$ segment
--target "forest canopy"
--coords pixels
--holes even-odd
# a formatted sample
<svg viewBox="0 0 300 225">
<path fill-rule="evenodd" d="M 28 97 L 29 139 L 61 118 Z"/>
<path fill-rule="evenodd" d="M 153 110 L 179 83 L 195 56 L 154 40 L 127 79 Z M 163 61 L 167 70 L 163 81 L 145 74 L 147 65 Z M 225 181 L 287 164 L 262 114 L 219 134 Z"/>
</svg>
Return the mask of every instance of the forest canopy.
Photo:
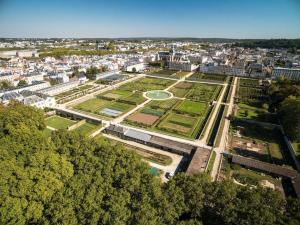
<svg viewBox="0 0 300 225">
<path fill-rule="evenodd" d="M 74 132 L 59 131 L 53 132 L 51 137 L 46 137 L 42 134 L 45 127 L 43 111 L 17 103 L 12 103 L 7 107 L 0 105 L 0 224 L 139 224 L 155 225 L 160 224 L 253 224 L 300 224 L 300 199 L 289 199 L 285 201 L 279 193 L 269 189 L 253 188 L 238 186 L 230 181 L 218 182 L 211 182 L 210 177 L 202 173 L 191 177 L 180 172 L 166 184 L 162 184 L 159 178 L 150 174 L 148 165 L 139 158 L 135 153 L 125 150 L 122 146 L 112 144 L 106 139 L 101 138 L 89 139 Z"/>
</svg>

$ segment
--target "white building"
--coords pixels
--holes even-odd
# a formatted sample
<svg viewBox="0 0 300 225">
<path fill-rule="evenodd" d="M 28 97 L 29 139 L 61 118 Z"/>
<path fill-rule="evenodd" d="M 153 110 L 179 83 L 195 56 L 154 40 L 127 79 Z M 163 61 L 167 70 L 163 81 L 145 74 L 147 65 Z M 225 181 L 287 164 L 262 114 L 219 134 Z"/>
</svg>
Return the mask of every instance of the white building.
<svg viewBox="0 0 300 225">
<path fill-rule="evenodd" d="M 79 86 L 80 82 L 79 80 L 74 80 L 76 81 L 72 81 L 65 83 L 63 83 L 49 87 L 42 89 L 41 89 L 37 92 L 52 96 L 65 92 L 74 88 L 78 86 Z"/>
<path fill-rule="evenodd" d="M 43 81 L 44 79 L 44 77 L 42 73 L 29 73 L 31 74 L 27 74 L 23 76 L 28 84 L 32 84 L 32 82 L 39 81 Z"/>
<path fill-rule="evenodd" d="M 0 74 L 0 81 L 8 81 L 12 83 L 15 82 L 13 81 L 19 77 L 19 75 L 15 74 L 7 73 L 3 73 L 5 74 Z"/>
<path fill-rule="evenodd" d="M 145 64 L 143 63 L 131 63 L 125 66 L 125 71 L 130 72 L 140 72 L 144 71 L 145 67 Z"/>
<path fill-rule="evenodd" d="M 112 70 L 114 71 L 110 71 L 96 74 L 95 76 L 95 80 L 97 80 L 105 78 L 111 76 L 115 74 L 119 74 L 121 72 L 118 70 Z"/>
<path fill-rule="evenodd" d="M 32 82 L 32 84 L 20 87 L 17 87 L 13 89 L 0 92 L 0 97 L 5 94 L 11 93 L 13 92 L 20 93 L 20 92 L 25 90 L 30 91 L 37 91 L 41 89 L 43 89 L 49 87 L 50 87 L 50 83 L 45 81 L 34 81 L 36 82 Z"/>
<path fill-rule="evenodd" d="M 204 65 L 200 67 L 200 72 L 211 74 L 219 74 L 226 75 L 241 76 L 245 76 L 245 68 L 239 67 L 229 66 L 225 65 L 213 66 L 208 66 Z"/>
<path fill-rule="evenodd" d="M 50 96 L 35 92 L 27 91 L 28 90 L 24 90 L 19 93 L 15 92 L 6 93 L 0 97 L 0 102 L 4 104 L 8 104 L 11 100 L 16 100 L 25 104 L 26 105 L 28 105 L 33 106 L 38 108 L 53 107 L 56 105 L 55 98 Z"/>
<path fill-rule="evenodd" d="M 277 67 L 278 68 L 274 68 L 272 72 L 272 77 L 274 78 L 278 78 L 276 77 L 282 76 L 289 79 L 295 80 L 299 80 L 300 78 L 300 69 L 285 68 Z"/>
<path fill-rule="evenodd" d="M 190 71 L 188 72 L 196 70 L 198 67 L 199 66 L 195 65 L 188 61 L 170 61 L 168 64 L 170 70 L 175 70 L 186 71 Z"/>
</svg>

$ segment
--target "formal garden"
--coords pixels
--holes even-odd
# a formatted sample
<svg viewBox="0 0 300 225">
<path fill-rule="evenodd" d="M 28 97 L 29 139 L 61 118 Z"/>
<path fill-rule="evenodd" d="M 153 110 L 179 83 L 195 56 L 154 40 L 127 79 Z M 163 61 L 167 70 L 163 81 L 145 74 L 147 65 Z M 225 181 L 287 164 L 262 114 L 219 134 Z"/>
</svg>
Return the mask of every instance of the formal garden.
<svg viewBox="0 0 300 225">
<path fill-rule="evenodd" d="M 170 89 L 170 93 L 174 96 L 165 96 L 169 100 L 155 100 L 154 98 L 142 108 L 133 113 L 127 117 L 125 119 L 124 123 L 128 125 L 140 127 L 145 129 L 179 137 L 189 139 L 198 139 L 203 131 L 212 109 L 211 102 L 217 99 L 223 86 L 220 85 L 204 84 L 192 82 L 180 82 Z M 146 93 L 154 94 L 158 91 L 154 90 Z"/>
<path fill-rule="evenodd" d="M 212 74 L 205 74 L 200 72 L 196 72 L 187 78 L 187 80 L 197 81 L 212 82 L 224 83 L 227 79 L 227 77 L 226 75 Z"/>
<path fill-rule="evenodd" d="M 174 95 L 175 97 L 182 98 L 186 98 L 191 100 L 198 101 L 209 102 L 217 99 L 222 87 L 221 85 L 205 84 L 189 82 L 180 82 L 180 83 L 176 85 L 170 90 Z"/>
</svg>

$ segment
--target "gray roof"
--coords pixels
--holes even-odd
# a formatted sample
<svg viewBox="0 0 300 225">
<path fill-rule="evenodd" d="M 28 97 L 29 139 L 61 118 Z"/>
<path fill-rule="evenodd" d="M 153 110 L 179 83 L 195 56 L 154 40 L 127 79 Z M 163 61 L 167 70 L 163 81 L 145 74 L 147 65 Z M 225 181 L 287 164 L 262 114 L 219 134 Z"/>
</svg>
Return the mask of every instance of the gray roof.
<svg viewBox="0 0 300 225">
<path fill-rule="evenodd" d="M 10 93 L 6 93 L 1 96 L 2 101 L 8 101 L 12 99 L 22 98 L 22 95 L 16 92 L 8 92 Z"/>
<path fill-rule="evenodd" d="M 148 134 L 138 131 L 132 129 L 128 129 L 124 134 L 125 136 L 140 140 L 142 141 L 149 142 L 152 136 Z"/>
</svg>

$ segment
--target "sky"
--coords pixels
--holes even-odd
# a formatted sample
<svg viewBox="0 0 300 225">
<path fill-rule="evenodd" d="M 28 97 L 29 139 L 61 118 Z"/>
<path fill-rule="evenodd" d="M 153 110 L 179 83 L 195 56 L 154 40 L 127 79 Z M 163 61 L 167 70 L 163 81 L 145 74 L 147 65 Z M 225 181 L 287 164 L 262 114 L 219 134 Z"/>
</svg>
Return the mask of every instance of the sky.
<svg viewBox="0 0 300 225">
<path fill-rule="evenodd" d="M 110 38 L 133 37 L 178 37 L 213 38 L 300 38 L 300 0 L 0 0 L 0 37 L 29 38 Z"/>
</svg>

